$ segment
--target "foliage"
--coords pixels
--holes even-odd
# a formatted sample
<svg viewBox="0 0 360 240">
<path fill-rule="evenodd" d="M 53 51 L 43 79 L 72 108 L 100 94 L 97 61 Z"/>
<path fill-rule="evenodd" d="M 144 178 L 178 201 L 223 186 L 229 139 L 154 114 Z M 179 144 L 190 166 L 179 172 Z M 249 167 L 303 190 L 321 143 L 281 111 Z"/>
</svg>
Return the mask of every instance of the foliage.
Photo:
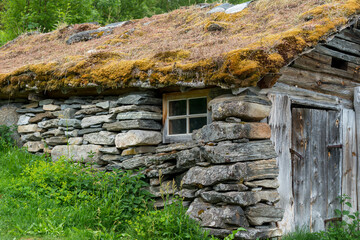
<svg viewBox="0 0 360 240">
<path fill-rule="evenodd" d="M 200 226 L 186 214 L 186 210 L 183 206 L 181 199 L 178 199 L 172 203 L 167 202 L 165 205 L 163 210 L 159 210 L 149 211 L 137 216 L 135 219 L 128 221 L 129 225 L 124 235 L 123 239 L 132 239 L 143 240 L 152 239 L 175 240 L 187 239 L 196 240 L 208 239 L 208 234 L 202 230 Z"/>
<path fill-rule="evenodd" d="M 0 1 L 0 46 L 9 40 L 27 31 L 36 31 L 47 32 L 53 30 L 58 26 L 64 23 L 71 24 L 89 22 L 98 22 L 103 24 L 133 19 L 137 19 L 152 15 L 166 12 L 184 6 L 205 2 L 202 0 L 112 0 L 80 0 L 76 1 L 66 0 L 18 0 L 14 1 L 10 0 Z M 246 0 L 231 0 L 228 2 L 235 3 L 243 2 Z M 210 0 L 209 2 L 214 2 L 214 0 Z"/>
<path fill-rule="evenodd" d="M 13 137 L 12 138 L 15 128 L 16 127 L 12 126 L 0 125 L 0 150 L 9 146 L 15 144 Z"/>
<path fill-rule="evenodd" d="M 33 236 L 60 237 L 64 239 L 103 239 L 100 237 L 105 235 L 104 239 L 111 239 L 106 236 L 114 236 L 125 229 L 127 221 L 137 215 L 149 209 L 150 195 L 142 189 L 147 185 L 143 180 L 143 174 L 131 172 L 106 173 L 94 171 L 87 167 L 78 166 L 65 159 L 61 159 L 56 162 L 50 162 L 45 156 L 35 156 L 15 147 L 8 147 L 0 150 L 0 239 L 13 239 L 21 236 Z"/>
</svg>

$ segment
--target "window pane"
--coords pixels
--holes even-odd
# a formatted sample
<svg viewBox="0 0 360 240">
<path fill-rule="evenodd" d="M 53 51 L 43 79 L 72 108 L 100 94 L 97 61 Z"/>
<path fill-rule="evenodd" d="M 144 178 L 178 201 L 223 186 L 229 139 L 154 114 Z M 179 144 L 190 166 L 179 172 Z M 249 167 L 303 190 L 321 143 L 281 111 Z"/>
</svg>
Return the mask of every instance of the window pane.
<svg viewBox="0 0 360 240">
<path fill-rule="evenodd" d="M 180 100 L 178 101 L 170 101 L 169 104 L 169 116 L 175 116 L 186 115 L 186 100 Z"/>
<path fill-rule="evenodd" d="M 189 102 L 190 110 L 190 114 L 196 114 L 207 113 L 207 98 L 200 98 L 196 99 L 190 99 Z"/>
<path fill-rule="evenodd" d="M 198 118 L 190 118 L 190 132 L 191 132 L 195 130 L 199 129 L 205 125 L 207 124 L 207 117 L 200 117 Z"/>
<path fill-rule="evenodd" d="M 176 119 L 174 120 L 169 120 L 169 133 L 170 135 L 177 134 L 185 134 L 187 133 L 186 126 L 186 119 Z"/>
</svg>

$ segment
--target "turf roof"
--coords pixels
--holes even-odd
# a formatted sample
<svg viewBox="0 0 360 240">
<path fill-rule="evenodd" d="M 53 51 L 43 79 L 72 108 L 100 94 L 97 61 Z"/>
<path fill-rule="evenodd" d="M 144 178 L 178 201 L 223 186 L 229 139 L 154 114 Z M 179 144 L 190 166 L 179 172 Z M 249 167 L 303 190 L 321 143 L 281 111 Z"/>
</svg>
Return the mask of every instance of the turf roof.
<svg viewBox="0 0 360 240">
<path fill-rule="evenodd" d="M 42 34 L 24 35 L 18 38 L 15 42 L 0 48 L 0 91 L 8 95 L 28 90 L 49 91 L 67 88 L 90 87 L 99 86 L 103 88 L 144 87 L 162 87 L 177 85 L 198 87 L 211 86 L 220 86 L 225 88 L 255 86 L 265 75 L 278 73 L 281 68 L 306 49 L 314 46 L 348 23 L 350 18 L 360 12 L 360 0 L 254 0 L 247 9 L 235 14 L 218 13 L 208 14 L 209 8 L 200 8 L 193 6 L 179 9 L 169 13 L 133 21 L 129 24 L 115 29 L 113 34 L 89 41 L 66 45 L 66 40 L 74 33 L 79 31 L 98 28 L 99 26 L 84 24 L 61 28 L 53 32 Z M 215 23 L 223 27 L 222 31 L 207 31 L 208 26 Z"/>
</svg>

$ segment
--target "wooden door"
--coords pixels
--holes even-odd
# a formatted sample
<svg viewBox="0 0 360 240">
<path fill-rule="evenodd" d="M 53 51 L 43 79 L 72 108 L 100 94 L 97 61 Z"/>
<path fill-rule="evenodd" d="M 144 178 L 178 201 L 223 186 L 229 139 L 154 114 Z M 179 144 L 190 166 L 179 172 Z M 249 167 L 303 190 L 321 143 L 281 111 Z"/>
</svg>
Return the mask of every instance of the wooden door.
<svg viewBox="0 0 360 240">
<path fill-rule="evenodd" d="M 301 108 L 292 108 L 292 134 L 291 149 L 293 185 L 294 209 L 294 219 L 296 227 L 304 227 L 312 231 L 324 230 L 327 223 L 335 218 L 334 209 L 340 209 L 340 204 L 337 197 L 341 194 L 341 146 L 340 138 L 341 134 L 340 127 L 340 112 L 315 109 Z"/>
</svg>

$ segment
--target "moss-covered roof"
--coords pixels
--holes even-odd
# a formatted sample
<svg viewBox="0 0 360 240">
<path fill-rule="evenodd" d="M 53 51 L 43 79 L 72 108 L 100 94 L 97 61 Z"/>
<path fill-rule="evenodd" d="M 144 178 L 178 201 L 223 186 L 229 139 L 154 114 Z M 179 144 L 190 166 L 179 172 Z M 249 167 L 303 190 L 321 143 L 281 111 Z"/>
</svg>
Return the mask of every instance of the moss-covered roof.
<svg viewBox="0 0 360 240">
<path fill-rule="evenodd" d="M 348 23 L 350 18 L 360 12 L 360 0 L 255 0 L 244 10 L 238 13 L 228 14 L 223 12 L 208 14 L 209 8 L 201 8 L 194 6 L 179 9 L 169 13 L 133 21 L 129 24 L 116 28 L 112 34 L 88 41 L 67 45 L 66 40 L 75 32 L 100 27 L 89 24 L 66 27 L 49 33 L 41 34 L 23 35 L 15 41 L 0 48 L 0 92 L 9 94 L 34 89 L 41 91 L 48 91 L 66 88 L 99 86 L 103 88 L 142 87 L 165 87 L 171 85 L 177 85 L 201 87 L 206 86 L 220 86 L 225 88 L 251 86 L 256 85 L 261 78 L 268 74 L 275 74 L 295 57 L 307 48 L 311 48 Z M 223 27 L 223 31 L 208 31 L 208 26 L 215 23 Z"/>
</svg>

